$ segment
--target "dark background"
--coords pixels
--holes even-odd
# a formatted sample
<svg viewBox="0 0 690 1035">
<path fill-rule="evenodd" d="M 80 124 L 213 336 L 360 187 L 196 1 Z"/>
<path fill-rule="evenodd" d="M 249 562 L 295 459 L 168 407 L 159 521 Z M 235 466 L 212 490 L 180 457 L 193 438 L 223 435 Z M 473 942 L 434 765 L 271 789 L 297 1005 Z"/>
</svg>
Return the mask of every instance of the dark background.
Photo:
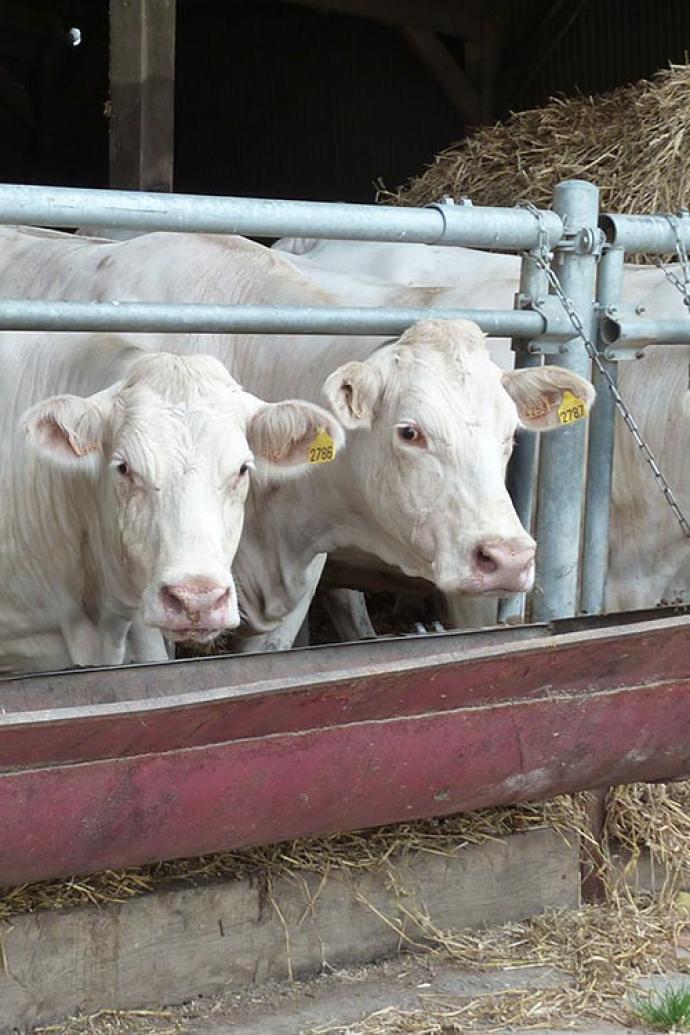
<svg viewBox="0 0 690 1035">
<path fill-rule="evenodd" d="M 421 171 L 437 151 L 466 133 L 461 115 L 393 27 L 362 18 L 302 8 L 269 0 L 177 0 L 175 190 L 189 192 L 356 201 L 372 200 L 376 178 L 392 187 Z M 108 8 L 105 0 L 0 0 L 0 177 L 1 181 L 96 186 L 108 185 Z M 650 74 L 670 61 L 683 62 L 690 47 L 690 0 L 593 0 L 569 5 L 578 13 L 553 50 L 535 46 L 537 28 L 554 8 L 553 0 L 493 0 L 499 71 L 514 69 L 512 95 L 496 95 L 490 117 L 541 103 L 555 92 L 599 92 Z M 460 65 L 464 60 L 462 40 L 443 38 Z M 82 45 L 73 48 L 66 31 L 74 25 L 82 31 Z"/>
</svg>

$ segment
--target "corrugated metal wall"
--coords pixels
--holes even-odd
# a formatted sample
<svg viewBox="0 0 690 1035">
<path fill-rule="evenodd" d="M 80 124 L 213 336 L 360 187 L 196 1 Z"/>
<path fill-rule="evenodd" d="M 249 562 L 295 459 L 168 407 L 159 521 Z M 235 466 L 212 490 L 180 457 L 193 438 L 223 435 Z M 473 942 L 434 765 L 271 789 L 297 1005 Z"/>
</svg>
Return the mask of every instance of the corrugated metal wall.
<svg viewBox="0 0 690 1035">
<path fill-rule="evenodd" d="M 518 107 L 522 109 L 542 104 L 550 95 L 559 92 L 570 94 L 579 91 L 586 94 L 603 92 L 616 86 L 650 76 L 659 68 L 667 67 L 669 61 L 680 63 L 685 61 L 690 50 L 690 0 L 589 0 L 569 30 L 555 49 L 547 58 L 531 84 L 520 97 Z M 503 62 L 514 61 L 516 45 L 528 46 L 533 41 L 536 27 L 552 6 L 553 0 L 509 0 L 504 12 L 506 40 L 503 50 Z"/>
<path fill-rule="evenodd" d="M 372 181 L 382 176 L 389 185 L 419 169 L 447 141 L 464 135 L 463 119 L 414 56 L 395 29 L 363 19 L 336 15 L 263 0 L 205 3 L 181 0 L 178 24 L 175 175 L 176 189 L 259 196 L 268 194 L 294 198 L 369 200 L 373 195 Z"/>
</svg>

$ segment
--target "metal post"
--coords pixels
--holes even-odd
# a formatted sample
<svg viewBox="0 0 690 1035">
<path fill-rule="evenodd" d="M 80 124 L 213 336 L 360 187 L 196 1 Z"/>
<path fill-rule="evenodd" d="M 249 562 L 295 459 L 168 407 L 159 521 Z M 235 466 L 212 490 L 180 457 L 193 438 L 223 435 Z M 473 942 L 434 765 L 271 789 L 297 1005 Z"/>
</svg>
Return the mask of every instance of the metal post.
<svg viewBox="0 0 690 1035">
<path fill-rule="evenodd" d="M 538 621 L 575 615 L 578 587 L 578 567 L 584 482 L 585 421 L 543 435 L 540 445 L 536 531 L 537 553 L 535 586 L 532 600 L 534 620 Z M 591 338 L 595 322 L 593 300 L 596 259 L 591 249 L 595 242 L 598 212 L 598 189 L 587 181 L 572 180 L 559 183 L 554 190 L 554 210 L 563 218 L 570 247 L 557 249 L 555 267 L 562 289 L 572 301 L 583 321 L 585 333 Z M 546 357 L 546 364 L 556 363 L 585 377 L 589 376 L 590 362 L 582 342 L 576 337 L 562 346 L 561 355 Z"/>
<path fill-rule="evenodd" d="M 594 366 L 592 379 L 597 392 L 597 400 L 590 417 L 585 504 L 581 592 L 581 610 L 589 615 L 603 612 L 606 574 L 607 570 L 615 421 L 616 411 L 615 401 L 604 377 Z M 597 285 L 597 300 L 601 310 L 620 301 L 623 285 L 624 251 L 618 247 L 605 250 L 599 265 Z M 617 363 L 601 360 L 614 383 L 617 379 Z M 602 348 L 600 326 L 598 348 Z"/>
<path fill-rule="evenodd" d="M 524 430 L 519 435 L 507 469 L 507 487 L 519 518 L 528 533 L 531 529 L 533 514 L 535 472 L 538 441 L 534 433 Z M 526 299 L 536 300 L 547 297 L 548 288 L 546 275 L 528 254 L 522 258 L 519 291 L 516 301 L 517 309 Z M 524 614 L 525 594 L 515 594 L 499 600 L 498 623 L 521 620 Z M 528 341 L 521 338 L 513 338 L 512 345 L 515 355 L 515 369 L 541 366 L 541 355 L 528 352 Z"/>
</svg>

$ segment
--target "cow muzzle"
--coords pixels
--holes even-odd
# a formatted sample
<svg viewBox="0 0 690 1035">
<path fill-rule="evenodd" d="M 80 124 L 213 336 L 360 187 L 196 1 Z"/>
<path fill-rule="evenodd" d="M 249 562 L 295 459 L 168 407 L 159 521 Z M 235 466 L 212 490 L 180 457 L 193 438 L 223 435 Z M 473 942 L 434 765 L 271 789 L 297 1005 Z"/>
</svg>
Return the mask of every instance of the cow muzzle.
<svg viewBox="0 0 690 1035">
<path fill-rule="evenodd" d="M 224 630 L 237 628 L 240 621 L 234 584 L 231 579 L 226 583 L 220 583 L 208 577 L 194 576 L 163 584 L 158 592 L 150 622 L 160 628 L 165 635 L 172 639 L 206 641 L 213 638 Z"/>
<path fill-rule="evenodd" d="M 534 576 L 535 543 L 530 539 L 522 537 L 514 539 L 499 539 L 483 542 L 476 546 L 471 557 L 472 578 L 476 581 L 478 592 L 527 592 L 532 588 Z"/>
</svg>

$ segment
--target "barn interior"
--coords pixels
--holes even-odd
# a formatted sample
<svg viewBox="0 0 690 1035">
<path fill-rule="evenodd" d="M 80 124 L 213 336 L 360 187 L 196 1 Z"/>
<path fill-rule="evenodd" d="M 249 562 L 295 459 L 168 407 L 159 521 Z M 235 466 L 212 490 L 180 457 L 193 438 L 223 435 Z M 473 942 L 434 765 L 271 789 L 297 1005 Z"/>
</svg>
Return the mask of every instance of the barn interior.
<svg viewBox="0 0 690 1035">
<path fill-rule="evenodd" d="M 670 62 L 686 61 L 690 34 L 690 6 L 683 0 L 397 0 L 140 0 L 1 0 L 3 31 L 0 41 L 0 181 L 58 185 L 113 186 L 200 193 L 364 202 L 373 199 L 378 182 L 392 189 L 420 172 L 437 152 L 479 126 L 505 117 L 509 112 L 539 105 L 552 95 L 595 94 L 650 75 Z"/>
</svg>

